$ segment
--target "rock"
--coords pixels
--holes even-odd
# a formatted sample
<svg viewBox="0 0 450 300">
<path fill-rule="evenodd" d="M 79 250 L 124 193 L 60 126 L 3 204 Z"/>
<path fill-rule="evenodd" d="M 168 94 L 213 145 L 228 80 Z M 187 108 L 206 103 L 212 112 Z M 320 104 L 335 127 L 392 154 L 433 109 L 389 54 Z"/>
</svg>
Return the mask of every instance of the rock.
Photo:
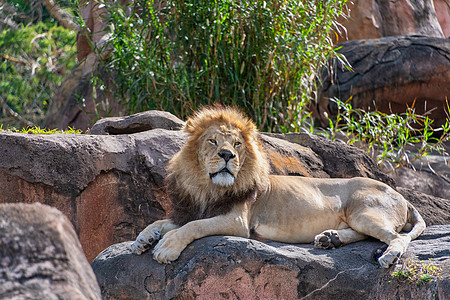
<svg viewBox="0 0 450 300">
<path fill-rule="evenodd" d="M 165 168 L 168 161 L 185 143 L 186 136 L 183 132 L 161 129 L 154 129 L 134 134 L 110 135 L 35 135 L 0 132 L 0 185 L 3 189 L 0 195 L 0 203 L 19 202 L 31 203 L 40 202 L 58 208 L 69 218 L 79 236 L 81 244 L 89 261 L 93 260 L 98 253 L 113 244 L 135 239 L 138 233 L 149 224 L 164 217 L 171 210 L 163 186 L 163 180 L 166 175 Z M 273 169 L 273 173 L 327 178 L 332 177 L 347 177 L 362 176 L 380 180 L 393 185 L 392 179 L 379 171 L 373 161 L 362 151 L 339 142 L 328 141 L 323 138 L 304 134 L 292 134 L 288 135 L 262 135 Z M 440 209 L 437 201 L 431 212 L 441 220 L 446 219 L 440 215 L 449 213 Z M 426 220 L 428 224 L 433 224 L 433 220 Z"/>
<path fill-rule="evenodd" d="M 319 156 L 309 148 L 280 139 L 281 135 L 269 134 L 265 133 L 260 135 L 260 137 L 264 143 L 265 149 L 271 164 L 272 173 L 280 175 L 292 175 L 310 177 L 327 178 L 331 176 L 325 172 L 324 169 L 323 163 Z"/>
<path fill-rule="evenodd" d="M 314 249 L 311 244 L 285 244 L 274 242 L 263 243 L 253 240 L 235 237 L 221 236 L 208 237 L 195 241 L 183 252 L 178 260 L 169 265 L 161 265 L 153 259 L 151 253 L 147 252 L 140 256 L 134 255 L 129 251 L 130 242 L 113 245 L 104 251 L 93 261 L 92 266 L 101 287 L 103 297 L 107 299 L 272 299 L 390 299 L 435 299 L 446 299 L 450 293 L 450 226 L 433 226 L 411 243 L 405 256 L 411 259 L 418 259 L 432 263 L 442 269 L 442 275 L 434 282 L 418 284 L 399 280 L 390 275 L 392 268 L 387 270 L 378 267 L 372 256 L 375 250 L 384 244 L 372 239 L 347 245 L 334 250 Z"/>
<path fill-rule="evenodd" d="M 95 123 L 88 133 L 98 135 L 110 134 L 114 135 L 121 134 L 129 134 L 136 133 L 158 128 L 170 130 L 179 130 L 184 126 L 184 122 L 168 112 L 152 110 L 124 117 L 110 117 L 101 119 Z"/>
<path fill-rule="evenodd" d="M 450 166 L 448 162 L 448 158 L 445 156 L 432 154 L 420 160 L 411 161 L 412 167 L 403 167 L 396 170 L 391 174 L 396 183 L 397 186 L 406 188 L 434 196 L 450 200 Z M 446 153 L 449 153 L 448 145 L 444 145 Z"/>
<path fill-rule="evenodd" d="M 400 193 L 410 202 L 415 206 L 425 220 L 427 225 L 446 224 L 450 224 L 450 214 L 436 214 L 436 211 L 450 211 L 450 199 L 439 198 L 433 196 L 418 192 L 413 189 L 408 188 L 398 187 L 397 190 Z"/>
<path fill-rule="evenodd" d="M 0 185 L 2 189 L 0 196 L 0 203 L 17 202 L 40 202 L 58 208 L 70 219 L 79 235 L 81 243 L 89 262 L 101 251 L 111 244 L 132 239 L 149 223 L 165 216 L 168 204 L 164 199 L 164 194 L 161 189 L 165 175 L 165 165 L 175 152 L 179 150 L 184 142 L 185 135 L 180 132 L 156 129 L 133 135 L 105 136 L 73 135 L 58 134 L 54 135 L 31 135 L 0 132 Z"/>
<path fill-rule="evenodd" d="M 449 1 L 447 0 L 433 0 L 436 13 L 436 16 L 443 32 L 444 36 L 444 37 L 449 38 L 450 36 L 450 8 Z"/>
<path fill-rule="evenodd" d="M 394 186 L 394 180 L 379 170 L 373 160 L 360 149 L 348 145 L 340 141 L 333 142 L 328 140 L 323 137 L 306 133 L 289 133 L 287 134 L 265 134 L 275 137 L 309 148 L 318 155 L 323 164 L 323 171 L 333 178 L 348 178 L 361 176 L 379 180 L 389 185 Z"/>
<path fill-rule="evenodd" d="M 0 204 L 0 299 L 101 299 L 100 290 L 93 272 L 84 255 L 76 234 L 68 219 L 56 209 L 40 204 Z"/>
<path fill-rule="evenodd" d="M 402 0 L 398 1 L 378 0 L 356 0 L 346 3 L 350 14 L 342 17 L 337 21 L 346 29 L 341 31 L 340 36 L 337 42 L 342 42 L 348 40 L 371 39 L 391 36 L 406 35 L 423 35 L 437 37 L 449 37 L 442 32 L 448 28 L 445 17 L 448 16 L 450 11 L 444 0 Z"/>
<path fill-rule="evenodd" d="M 450 95 L 450 39 L 437 38 L 420 36 L 401 36 L 368 40 L 349 41 L 341 44 L 338 52 L 344 55 L 354 70 L 348 70 L 338 63 L 334 64 L 332 76 L 328 70 L 324 70 L 322 85 L 319 90 L 318 102 L 315 113 L 324 127 L 328 125 L 328 117 L 337 116 L 337 106 L 330 98 L 337 98 L 343 101 L 350 100 L 353 107 L 368 110 L 376 109 L 386 113 L 405 113 L 407 106 L 416 108 L 416 113 L 422 114 L 426 111 L 432 111 L 428 116 L 435 121 L 434 125 L 439 126 L 445 123 L 447 116 L 445 112 L 446 100 Z"/>
<path fill-rule="evenodd" d="M 433 196 L 441 198 L 450 200 L 450 183 L 448 178 L 438 172 L 438 175 L 434 174 L 431 170 L 413 170 L 409 168 L 403 167 L 399 169 L 392 175 L 398 187 L 401 187 Z"/>
</svg>

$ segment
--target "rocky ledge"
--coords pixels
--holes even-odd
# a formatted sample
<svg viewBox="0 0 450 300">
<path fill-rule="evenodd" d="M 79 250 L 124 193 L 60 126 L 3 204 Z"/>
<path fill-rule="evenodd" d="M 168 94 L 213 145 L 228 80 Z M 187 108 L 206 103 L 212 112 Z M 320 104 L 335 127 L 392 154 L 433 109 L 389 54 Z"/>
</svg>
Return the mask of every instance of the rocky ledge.
<svg viewBox="0 0 450 300">
<path fill-rule="evenodd" d="M 169 265 L 161 265 L 154 260 L 150 252 L 138 256 L 131 253 L 129 249 L 131 242 L 120 243 L 111 246 L 98 255 L 92 265 L 102 291 L 103 299 L 336 299 L 447 299 L 450 294 L 450 225 L 430 226 L 418 239 L 411 242 L 407 252 L 397 266 L 408 260 L 419 260 L 442 269 L 439 275 L 427 282 L 423 281 L 412 282 L 408 279 L 391 275 L 393 268 L 386 270 L 379 267 L 373 257 L 376 250 L 385 244 L 373 239 L 355 243 L 333 250 L 316 249 L 310 244 L 286 244 L 275 242 L 261 242 L 237 237 L 219 236 L 208 237 L 193 242 L 182 254 L 178 260 Z"/>
<path fill-rule="evenodd" d="M 244 299 L 272 298 L 347 299 L 373 298 L 378 299 L 436 299 L 444 299 L 449 293 L 450 226 L 450 200 L 425 194 L 415 188 L 399 188 L 392 178 L 380 172 L 369 156 L 360 150 L 340 142 L 332 142 L 320 137 L 301 133 L 281 135 L 261 134 L 274 174 L 278 174 L 325 178 L 362 176 L 380 180 L 398 189 L 421 213 L 428 225 L 446 225 L 428 228 L 425 234 L 411 245 L 409 254 L 423 261 L 430 259 L 444 271 L 434 282 L 418 285 L 404 280 L 399 282 L 389 274 L 393 271 L 380 270 L 370 256 L 380 246 L 380 242 L 368 240 L 331 251 L 316 250 L 310 245 L 290 245 L 270 242 L 266 243 L 232 237 L 210 237 L 194 242 L 182 255 L 179 261 L 167 266 L 158 265 L 149 254 L 134 256 L 129 253 L 127 241 L 133 240 L 146 225 L 164 217 L 169 209 L 163 186 L 166 163 L 184 144 L 187 135 L 178 131 L 157 128 L 141 132 L 149 127 L 134 124 L 147 122 L 156 115 L 152 113 L 116 120 L 109 119 L 99 131 L 100 135 L 54 135 L 46 136 L 0 132 L 0 215 L 0 298 L 22 297 L 35 290 L 23 290 L 29 282 L 37 288 L 35 297 L 57 291 L 62 283 L 75 293 L 84 293 L 82 297 L 94 299 L 100 295 L 95 286 L 82 287 L 94 283 L 92 274 L 78 274 L 91 269 L 72 238 L 67 246 L 58 246 L 54 239 L 66 231 L 73 237 L 77 233 L 88 261 L 92 261 L 103 249 L 108 248 L 98 256 L 93 265 L 105 299 L 217 298 Z M 27 206 L 19 202 L 41 202 L 57 208 L 68 217 L 74 227 L 51 222 L 42 217 L 52 216 L 36 205 L 33 214 Z M 32 220 L 26 231 L 6 220 L 12 217 L 16 220 Z M 77 269 L 66 264 L 70 252 L 83 267 Z M 41 227 L 41 223 L 50 224 L 53 229 L 63 232 L 52 234 Z M 54 254 L 54 247 L 61 249 L 62 254 Z M 36 245 L 28 243 L 26 238 L 32 239 Z M 55 270 L 46 267 L 57 266 L 62 265 Z M 448 190 L 448 184 L 439 187 Z M 136 122 L 140 118 L 147 119 L 142 122 Z"/>
<path fill-rule="evenodd" d="M 183 132 L 158 128 L 131 134 L 129 132 L 149 128 L 141 124 L 150 124 L 170 128 L 183 122 L 172 116 L 166 120 L 167 113 L 148 112 L 120 119 L 108 119 L 99 122 L 98 131 L 103 135 L 72 135 L 68 134 L 36 135 L 0 132 L 0 185 L 3 189 L 0 195 L 0 203 L 39 202 L 55 207 L 67 216 L 74 226 L 89 262 L 110 245 L 135 239 L 138 233 L 151 223 L 164 217 L 170 208 L 167 201 L 163 186 L 167 161 L 185 144 L 186 136 Z M 302 133 L 281 135 L 261 134 L 274 174 L 326 178 L 363 176 L 379 180 L 395 187 L 393 179 L 382 173 L 370 157 L 363 151 L 340 142 L 333 142 L 321 137 Z M 413 190 L 407 195 L 401 190 L 402 194 L 418 208 L 428 225 L 450 224 L 450 200 L 427 195 Z M 449 189 L 443 185 L 439 189 Z"/>
</svg>

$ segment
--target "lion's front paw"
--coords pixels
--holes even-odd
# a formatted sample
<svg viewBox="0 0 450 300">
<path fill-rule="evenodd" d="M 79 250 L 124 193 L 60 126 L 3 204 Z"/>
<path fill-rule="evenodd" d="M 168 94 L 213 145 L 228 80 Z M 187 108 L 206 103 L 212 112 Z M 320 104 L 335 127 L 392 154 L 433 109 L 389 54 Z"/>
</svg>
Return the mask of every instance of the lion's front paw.
<svg viewBox="0 0 450 300">
<path fill-rule="evenodd" d="M 138 255 L 139 255 L 147 251 L 154 242 L 160 239 L 161 235 L 160 231 L 156 228 L 152 229 L 148 229 L 146 228 L 141 232 L 131 246 L 131 248 L 132 252 Z"/>
<path fill-rule="evenodd" d="M 185 244 L 178 234 L 178 230 L 173 230 L 165 235 L 158 243 L 154 248 L 153 253 L 154 259 L 161 263 L 169 263 L 177 259 L 181 253 L 185 248 L 187 244 Z"/>
<path fill-rule="evenodd" d="M 315 236 L 314 246 L 317 248 L 326 249 L 332 249 L 340 247 L 342 244 L 342 242 L 339 237 L 338 233 L 334 230 L 327 230 L 318 235 Z"/>
</svg>

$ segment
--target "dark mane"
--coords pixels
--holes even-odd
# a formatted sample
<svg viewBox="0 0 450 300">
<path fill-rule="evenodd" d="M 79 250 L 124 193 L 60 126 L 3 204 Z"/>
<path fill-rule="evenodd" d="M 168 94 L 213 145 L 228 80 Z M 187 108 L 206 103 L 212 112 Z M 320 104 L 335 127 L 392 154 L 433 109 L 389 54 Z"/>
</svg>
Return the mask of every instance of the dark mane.
<svg viewBox="0 0 450 300">
<path fill-rule="evenodd" d="M 189 222 L 196 220 L 214 217 L 215 216 L 225 214 L 231 211 L 234 205 L 241 203 L 255 201 L 258 193 L 257 187 L 236 194 L 231 192 L 231 191 L 220 198 L 216 199 L 210 199 L 210 200 L 206 208 L 202 208 L 190 195 L 183 195 L 174 181 L 169 179 L 170 177 L 166 181 L 166 191 L 172 203 L 172 211 L 169 217 L 175 225 L 182 226 Z"/>
</svg>

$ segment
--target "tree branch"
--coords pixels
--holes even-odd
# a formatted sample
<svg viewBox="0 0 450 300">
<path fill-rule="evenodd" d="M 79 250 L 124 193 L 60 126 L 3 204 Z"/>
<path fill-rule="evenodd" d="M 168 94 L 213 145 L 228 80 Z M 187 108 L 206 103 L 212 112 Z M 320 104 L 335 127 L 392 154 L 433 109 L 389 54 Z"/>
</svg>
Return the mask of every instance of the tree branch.
<svg viewBox="0 0 450 300">
<path fill-rule="evenodd" d="M 25 65 L 30 66 L 33 64 L 25 60 L 20 58 L 16 58 L 8 55 L 7 54 L 3 54 L 0 56 L 6 60 L 9 60 L 13 62 L 18 63 Z"/>
<path fill-rule="evenodd" d="M 27 120 L 11 109 L 3 98 L 3 97 L 0 96 L 0 103 L 3 109 L 6 113 L 8 115 L 12 118 L 24 125 L 30 127 L 36 127 L 36 125 L 32 122 Z"/>
<path fill-rule="evenodd" d="M 71 30 L 77 31 L 79 30 L 79 26 L 73 21 L 73 17 L 71 15 L 52 0 L 43 0 L 43 2 L 45 6 L 51 15 L 64 27 Z"/>
</svg>

